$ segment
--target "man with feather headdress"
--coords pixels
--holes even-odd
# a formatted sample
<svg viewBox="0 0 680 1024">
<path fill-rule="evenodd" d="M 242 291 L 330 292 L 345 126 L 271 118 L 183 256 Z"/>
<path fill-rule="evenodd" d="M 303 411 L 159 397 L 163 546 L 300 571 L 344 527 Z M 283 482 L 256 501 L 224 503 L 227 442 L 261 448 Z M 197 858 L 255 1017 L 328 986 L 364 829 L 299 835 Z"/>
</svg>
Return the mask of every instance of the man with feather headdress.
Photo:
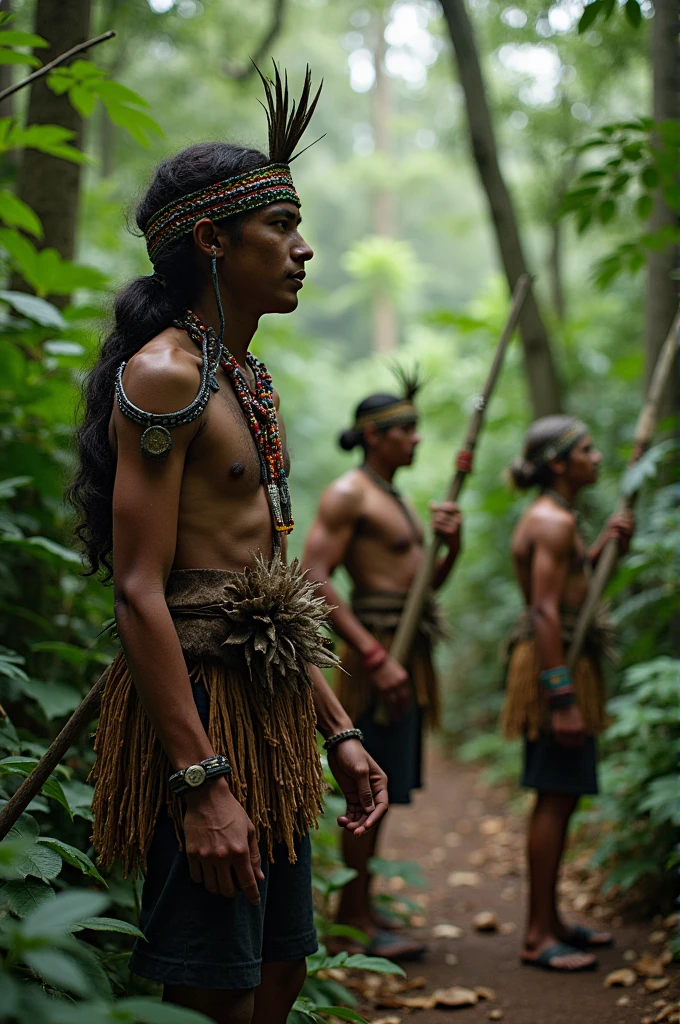
<svg viewBox="0 0 680 1024">
<path fill-rule="evenodd" d="M 248 351 L 261 314 L 294 311 L 312 251 L 300 234 L 300 203 L 289 171 L 292 154 L 315 108 L 308 71 L 300 101 L 290 107 L 286 80 L 265 81 L 269 127 L 269 155 L 220 142 L 194 146 L 160 164 L 136 214 L 155 272 L 130 284 L 116 297 L 114 327 L 86 384 L 86 415 L 78 434 L 80 468 L 71 493 L 91 570 L 113 578 L 117 626 L 123 649 L 108 671 L 96 741 L 93 841 L 101 864 L 145 874 L 140 922 L 146 939 L 135 944 L 130 970 L 164 986 L 164 1001 L 200 1011 L 218 1024 L 284 1024 L 305 977 L 305 958 L 317 949 L 312 906 L 309 832 L 321 808 L 323 781 L 315 730 L 323 734 L 330 767 L 348 801 L 339 824 L 360 836 L 383 816 L 387 804 L 385 776 L 363 748 L 359 734 L 318 670 L 334 661 L 319 630 L 325 619 L 324 602 L 285 558 L 285 537 L 294 525 L 286 477 L 289 469 L 277 395 L 266 368 Z"/>
<path fill-rule="evenodd" d="M 305 548 L 303 563 L 311 580 L 317 581 L 332 610 L 331 623 L 344 642 L 341 658 L 343 671 L 338 673 L 337 690 L 344 708 L 363 733 L 365 746 L 387 773 L 390 803 L 410 804 L 412 790 L 421 787 L 423 723 L 436 724 L 438 716 L 437 683 L 431 659 L 431 646 L 441 629 L 433 601 L 425 610 L 407 668 L 401 667 L 388 654 L 408 591 L 418 572 L 423 555 L 424 533 L 419 517 L 393 484 L 396 471 L 412 463 L 418 443 L 418 414 L 414 401 L 419 385 L 417 377 L 398 371 L 404 387 L 402 395 L 373 394 L 357 405 L 353 427 L 343 432 L 338 442 L 345 451 L 359 446 L 363 452 L 363 465 L 344 474 L 324 491 Z M 378 912 L 371 902 L 368 863 L 376 850 L 378 828 L 363 838 L 342 839 L 345 862 L 359 873 L 342 891 L 338 922 L 358 928 L 370 937 L 369 952 L 398 959 L 417 958 L 425 948 L 412 938 L 393 934 L 394 919 Z M 436 571 L 435 590 L 445 582 L 460 549 L 461 517 L 457 504 L 444 502 L 432 506 L 431 525 L 448 549 Z M 330 579 L 337 566 L 344 565 L 353 583 L 351 606 L 342 601 Z"/>
</svg>

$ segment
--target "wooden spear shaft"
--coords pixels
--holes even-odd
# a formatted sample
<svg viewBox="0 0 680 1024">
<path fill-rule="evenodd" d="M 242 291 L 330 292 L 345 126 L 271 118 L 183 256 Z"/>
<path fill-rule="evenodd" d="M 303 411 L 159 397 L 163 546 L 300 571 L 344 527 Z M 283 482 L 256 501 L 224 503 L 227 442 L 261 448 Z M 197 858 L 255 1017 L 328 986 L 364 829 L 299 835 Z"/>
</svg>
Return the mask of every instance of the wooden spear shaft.
<svg viewBox="0 0 680 1024">
<path fill-rule="evenodd" d="M 650 445 L 655 430 L 660 400 L 680 344 L 680 307 L 658 357 L 643 406 L 635 429 L 633 453 L 628 467 L 635 464 Z M 570 673 L 574 672 L 590 625 L 603 592 L 614 570 L 618 556 L 618 542 L 613 538 L 607 541 L 601 553 L 584 602 L 580 610 L 573 639 L 566 660 L 566 666 Z M 637 496 L 637 491 L 621 496 L 618 511 L 623 512 L 633 509 Z"/>
<path fill-rule="evenodd" d="M 507 345 L 517 324 L 520 313 L 531 284 L 531 277 L 525 273 L 519 278 L 515 287 L 509 316 L 497 347 L 492 366 L 483 390 L 476 400 L 474 410 L 470 419 L 461 454 L 466 455 L 469 461 L 469 469 L 458 468 L 450 483 L 447 495 L 447 501 L 456 501 L 467 477 L 490 397 L 501 369 Z M 389 654 L 401 665 L 406 665 L 421 619 L 425 603 L 432 586 L 442 540 L 436 534 L 428 546 L 418 574 L 410 590 Z"/>
<path fill-rule="evenodd" d="M 70 748 L 99 711 L 101 697 L 108 673 L 108 667 L 54 740 L 31 773 L 27 776 L 0 812 L 0 842 L 4 839 L 17 820 L 37 794 Z"/>
</svg>

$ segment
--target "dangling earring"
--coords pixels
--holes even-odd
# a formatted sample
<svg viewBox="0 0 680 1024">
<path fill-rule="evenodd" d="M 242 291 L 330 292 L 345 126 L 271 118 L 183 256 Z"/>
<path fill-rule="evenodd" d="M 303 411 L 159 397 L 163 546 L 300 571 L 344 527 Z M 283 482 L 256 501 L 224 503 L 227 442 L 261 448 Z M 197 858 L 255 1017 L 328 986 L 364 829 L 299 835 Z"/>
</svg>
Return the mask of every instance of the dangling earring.
<svg viewBox="0 0 680 1024">
<path fill-rule="evenodd" d="M 225 322 L 219 287 L 217 271 L 217 248 L 214 244 L 212 247 L 211 266 L 212 281 L 215 295 L 218 313 L 220 321 L 220 331 L 218 341 L 220 353 L 223 345 L 225 329 Z"/>
</svg>

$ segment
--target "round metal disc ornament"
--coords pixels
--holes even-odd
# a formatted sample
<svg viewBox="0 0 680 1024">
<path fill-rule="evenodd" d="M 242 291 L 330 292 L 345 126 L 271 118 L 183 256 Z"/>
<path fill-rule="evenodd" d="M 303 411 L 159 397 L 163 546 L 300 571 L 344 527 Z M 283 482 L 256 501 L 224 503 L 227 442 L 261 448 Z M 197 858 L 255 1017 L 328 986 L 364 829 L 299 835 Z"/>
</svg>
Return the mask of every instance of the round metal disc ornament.
<svg viewBox="0 0 680 1024">
<path fill-rule="evenodd" d="M 165 427 L 159 426 L 150 426 L 142 433 L 140 444 L 143 457 L 153 460 L 163 459 L 167 457 L 171 450 L 173 444 L 171 434 Z"/>
</svg>

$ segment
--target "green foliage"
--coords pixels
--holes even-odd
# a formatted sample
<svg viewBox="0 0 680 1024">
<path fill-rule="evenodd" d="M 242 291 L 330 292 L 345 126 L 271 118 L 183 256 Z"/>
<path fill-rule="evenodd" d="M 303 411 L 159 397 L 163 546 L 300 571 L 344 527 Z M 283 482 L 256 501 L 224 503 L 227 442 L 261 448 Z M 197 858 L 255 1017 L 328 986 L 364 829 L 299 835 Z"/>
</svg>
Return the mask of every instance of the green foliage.
<svg viewBox="0 0 680 1024">
<path fill-rule="evenodd" d="M 618 0 L 592 0 L 585 7 L 578 24 L 578 34 L 584 33 L 600 19 L 607 22 L 619 5 L 624 12 L 627 22 L 634 28 L 638 28 L 642 22 L 642 8 L 639 0 L 625 0 L 624 4 L 619 4 Z"/>
</svg>

